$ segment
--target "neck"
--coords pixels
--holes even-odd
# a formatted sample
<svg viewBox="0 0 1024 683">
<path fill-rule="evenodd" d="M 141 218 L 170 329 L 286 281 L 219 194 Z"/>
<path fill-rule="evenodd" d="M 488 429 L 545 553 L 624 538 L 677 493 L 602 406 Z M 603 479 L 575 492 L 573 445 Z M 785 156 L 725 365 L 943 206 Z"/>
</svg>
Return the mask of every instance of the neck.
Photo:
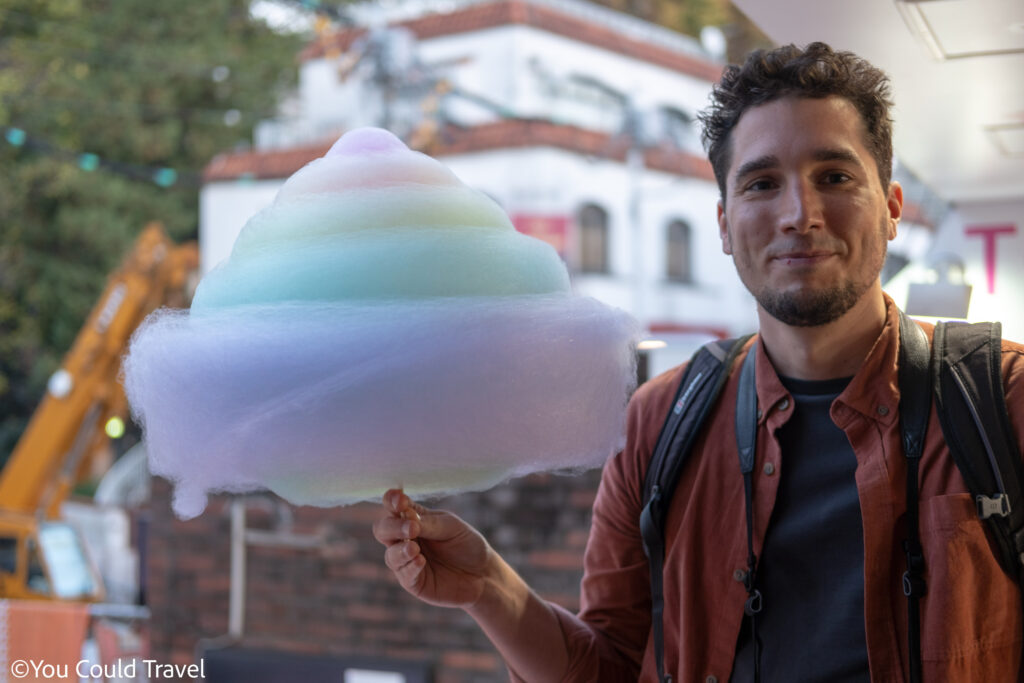
<svg viewBox="0 0 1024 683">
<path fill-rule="evenodd" d="M 808 327 L 796 327 L 780 322 L 758 306 L 761 341 L 778 374 L 796 379 L 819 380 L 847 377 L 856 374 L 885 324 L 886 310 L 880 284 L 875 284 L 853 307 L 837 320 L 824 325 Z"/>
</svg>

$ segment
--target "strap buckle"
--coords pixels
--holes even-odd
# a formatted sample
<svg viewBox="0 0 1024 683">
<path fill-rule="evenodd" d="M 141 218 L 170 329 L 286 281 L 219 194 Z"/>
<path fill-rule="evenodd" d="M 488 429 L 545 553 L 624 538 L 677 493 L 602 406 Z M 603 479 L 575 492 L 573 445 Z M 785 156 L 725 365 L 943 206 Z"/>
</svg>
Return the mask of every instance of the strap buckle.
<svg viewBox="0 0 1024 683">
<path fill-rule="evenodd" d="M 923 577 L 913 574 L 909 571 L 905 571 L 902 577 L 903 589 L 904 595 L 909 598 L 912 597 L 921 597 L 927 593 L 927 584 Z"/>
<path fill-rule="evenodd" d="M 903 592 L 906 597 L 919 597 L 925 595 L 927 591 L 927 585 L 923 575 L 925 570 L 925 560 L 920 543 L 907 539 L 903 543 L 907 561 L 907 569 L 902 576 Z"/>
<path fill-rule="evenodd" d="M 992 497 L 981 495 L 976 495 L 976 501 L 979 519 L 987 519 L 995 515 L 1002 517 L 1008 517 L 1011 512 L 1011 507 L 1009 497 L 1003 493 L 999 493 Z"/>
<path fill-rule="evenodd" d="M 925 567 L 925 560 L 922 547 L 919 542 L 912 542 L 909 538 L 903 542 L 907 561 L 908 571 L 918 576 L 924 573 Z"/>
<path fill-rule="evenodd" d="M 747 616 L 753 616 L 760 613 L 763 608 L 763 600 L 761 592 L 757 589 L 754 589 L 752 593 L 750 593 L 744 607 L 744 611 Z"/>
</svg>

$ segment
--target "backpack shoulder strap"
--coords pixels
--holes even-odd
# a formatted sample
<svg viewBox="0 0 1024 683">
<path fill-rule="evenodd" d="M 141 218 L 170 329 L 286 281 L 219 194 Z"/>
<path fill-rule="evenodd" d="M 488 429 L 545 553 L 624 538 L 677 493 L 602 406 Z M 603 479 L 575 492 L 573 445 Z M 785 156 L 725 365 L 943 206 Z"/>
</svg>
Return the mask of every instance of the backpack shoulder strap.
<svg viewBox="0 0 1024 683">
<path fill-rule="evenodd" d="M 694 442 L 724 386 L 736 357 L 752 334 L 744 337 L 710 343 L 700 348 L 690 360 L 676 393 L 676 399 L 664 423 L 650 461 L 644 483 L 643 499 L 644 503 L 640 523 L 644 551 L 648 558 L 650 568 L 654 646 L 659 683 L 671 682 L 671 678 L 664 673 L 663 598 L 664 528 L 665 517 L 677 481 Z"/>
<path fill-rule="evenodd" d="M 666 507 L 685 460 L 703 424 L 728 378 L 729 372 L 738 354 L 753 334 L 742 337 L 712 342 L 701 347 L 690 360 L 677 390 L 673 407 L 667 415 L 651 458 L 645 479 L 643 500 L 646 506 L 656 494 Z"/>
<path fill-rule="evenodd" d="M 946 443 L 969 489 L 976 499 L 979 516 L 987 522 L 999 561 L 1004 570 L 1020 584 L 1024 578 L 1024 464 L 1009 420 L 1001 369 L 1001 324 L 995 323 L 941 323 L 936 326 L 933 341 L 932 380 L 938 415 Z"/>
<path fill-rule="evenodd" d="M 927 336 L 921 328 L 903 312 L 899 311 L 898 385 L 900 390 L 899 409 L 899 424 L 906 465 L 906 538 L 903 545 L 906 554 L 907 568 L 902 577 L 903 591 L 907 599 L 908 658 L 910 683 L 919 683 L 922 679 L 920 608 L 920 599 L 927 593 L 925 558 L 919 535 L 919 466 L 923 451 L 932 405 L 932 395 L 929 379 L 930 360 L 931 356 Z"/>
</svg>

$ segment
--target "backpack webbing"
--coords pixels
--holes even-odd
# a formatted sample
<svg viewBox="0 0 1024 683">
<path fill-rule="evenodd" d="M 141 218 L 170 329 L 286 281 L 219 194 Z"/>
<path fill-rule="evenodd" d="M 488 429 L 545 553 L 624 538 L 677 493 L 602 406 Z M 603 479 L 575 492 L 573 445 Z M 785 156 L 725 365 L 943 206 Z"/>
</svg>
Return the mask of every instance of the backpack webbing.
<svg viewBox="0 0 1024 683">
<path fill-rule="evenodd" d="M 906 559 L 906 569 L 902 577 L 903 592 L 907 600 L 908 666 L 910 683 L 921 683 L 922 673 L 921 649 L 920 600 L 927 592 L 924 554 L 919 535 L 919 466 L 925 443 L 932 402 L 929 379 L 930 351 L 927 336 L 920 327 L 900 310 L 899 315 L 900 338 L 898 362 L 898 385 L 900 389 L 899 411 L 899 424 L 904 455 L 906 462 L 905 487 L 906 517 L 906 537 L 903 542 Z"/>
</svg>

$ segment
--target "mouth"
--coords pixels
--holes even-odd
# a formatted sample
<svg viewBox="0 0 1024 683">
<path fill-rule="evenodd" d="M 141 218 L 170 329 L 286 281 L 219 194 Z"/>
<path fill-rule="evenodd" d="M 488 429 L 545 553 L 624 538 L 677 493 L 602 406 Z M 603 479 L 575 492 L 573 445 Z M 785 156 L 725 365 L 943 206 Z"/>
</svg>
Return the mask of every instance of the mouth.
<svg viewBox="0 0 1024 683">
<path fill-rule="evenodd" d="M 833 251 L 813 250 L 808 251 L 798 251 L 788 252 L 773 256 L 772 260 L 788 266 L 812 266 L 824 262 L 835 255 Z"/>
</svg>

